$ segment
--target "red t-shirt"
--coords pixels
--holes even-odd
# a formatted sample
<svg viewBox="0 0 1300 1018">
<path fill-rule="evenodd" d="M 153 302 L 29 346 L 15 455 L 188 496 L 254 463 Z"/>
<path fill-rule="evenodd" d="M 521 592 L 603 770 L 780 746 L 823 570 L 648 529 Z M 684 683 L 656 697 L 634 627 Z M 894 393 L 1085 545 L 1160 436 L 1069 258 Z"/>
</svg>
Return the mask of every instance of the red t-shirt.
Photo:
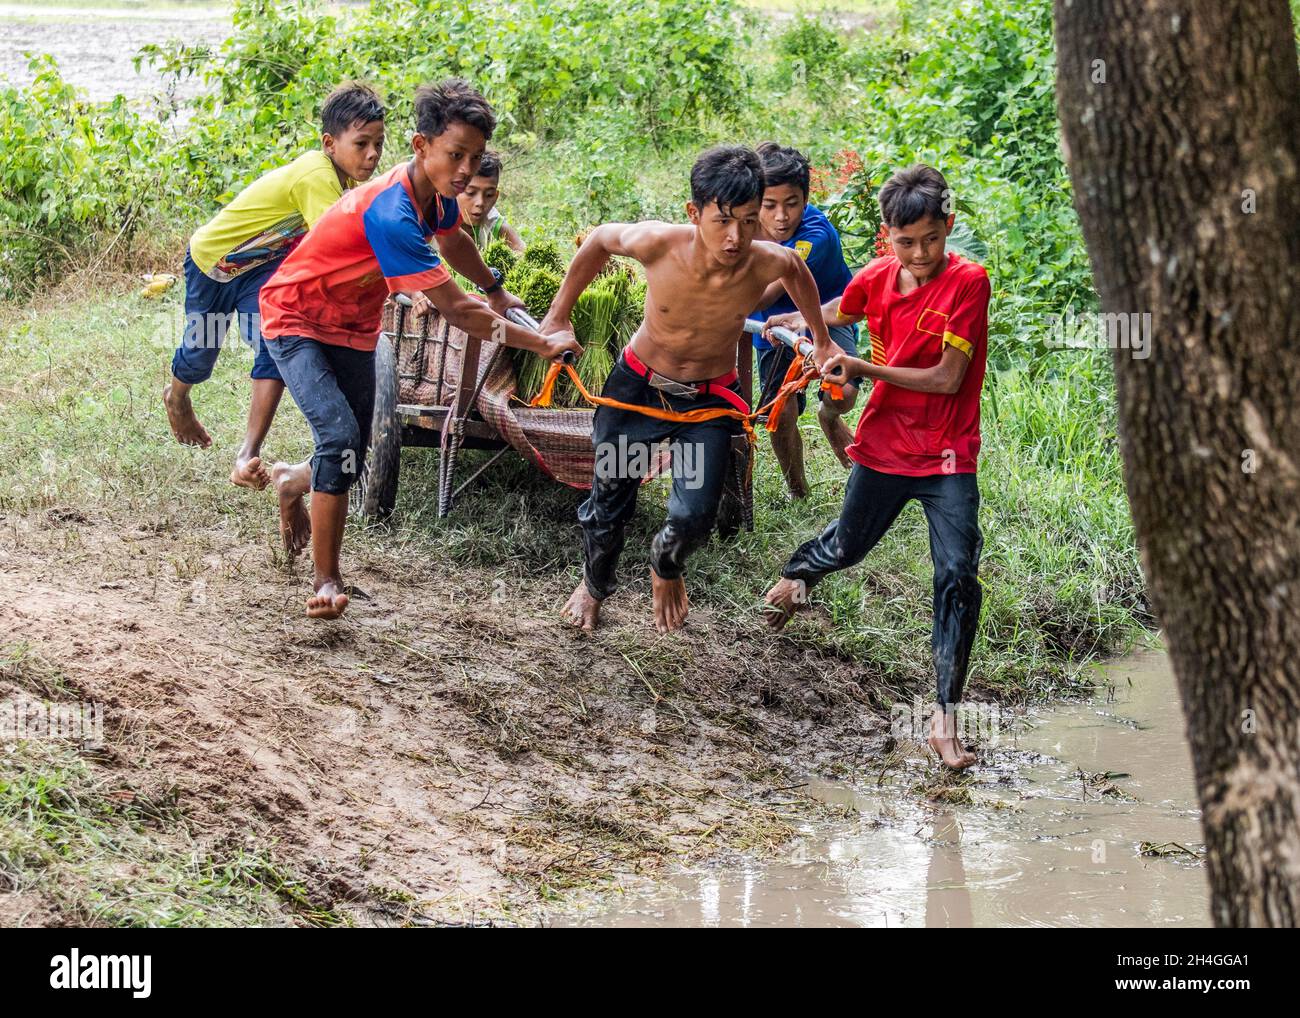
<svg viewBox="0 0 1300 1018">
<path fill-rule="evenodd" d="M 261 332 L 268 339 L 289 335 L 310 337 L 327 344 L 372 351 L 377 344 L 384 301 L 390 292 L 428 289 L 444 283 L 451 277 L 430 244 L 433 237 L 454 232 L 460 225 L 459 202 L 436 194 L 427 211 L 417 207 L 407 163 L 401 163 L 378 178 L 346 192 L 322 216 L 260 290 Z M 435 218 L 426 221 L 425 211 Z"/>
<path fill-rule="evenodd" d="M 971 359 L 958 392 L 951 394 L 919 392 L 876 380 L 847 454 L 854 462 L 884 473 L 909 476 L 975 472 L 980 442 L 980 397 L 986 362 L 990 284 L 984 267 L 949 252 L 947 267 L 935 278 L 905 295 L 897 290 L 901 264 L 893 255 L 875 259 L 853 278 L 842 295 L 840 310 L 847 315 L 866 315 L 873 346 L 883 344 L 885 364 L 896 367 L 929 368 L 939 364 L 946 345 L 953 345 Z"/>
</svg>

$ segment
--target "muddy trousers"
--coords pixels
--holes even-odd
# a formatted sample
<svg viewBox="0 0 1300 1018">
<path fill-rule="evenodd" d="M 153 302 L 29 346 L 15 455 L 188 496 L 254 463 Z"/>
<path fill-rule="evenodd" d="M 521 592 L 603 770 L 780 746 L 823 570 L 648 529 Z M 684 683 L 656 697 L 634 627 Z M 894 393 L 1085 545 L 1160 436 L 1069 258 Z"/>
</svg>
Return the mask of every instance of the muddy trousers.
<svg viewBox="0 0 1300 1018">
<path fill-rule="evenodd" d="M 592 438 L 595 455 L 592 490 L 577 512 L 585 549 L 584 581 L 590 595 L 603 601 L 616 590 L 618 561 L 624 546 L 626 526 L 635 513 L 637 493 L 643 478 L 662 459 L 663 442 L 671 449 L 672 483 L 667 520 L 651 544 L 651 567 L 660 578 L 672 580 L 682 577 L 688 555 L 706 542 L 715 523 L 727 470 L 732 469 L 731 439 L 742 431 L 738 422 L 727 419 L 691 424 L 662 421 L 634 412 L 601 407 L 595 413 Z M 618 360 L 601 393 L 622 402 L 682 411 L 728 405 L 716 396 L 686 397 L 664 395 Z"/>
<path fill-rule="evenodd" d="M 795 552 L 781 574 L 786 578 L 803 580 L 810 588 L 828 574 L 858 564 L 889 529 L 907 502 L 914 498 L 921 503 L 928 523 L 931 556 L 934 567 L 932 653 L 937 682 L 937 702 L 943 706 L 960 702 L 983 597 L 977 574 L 983 539 L 978 524 L 979 495 L 975 473 L 943 474 L 919 477 L 886 474 L 855 464 L 848 480 L 841 515 L 818 537 L 804 543 Z"/>
</svg>

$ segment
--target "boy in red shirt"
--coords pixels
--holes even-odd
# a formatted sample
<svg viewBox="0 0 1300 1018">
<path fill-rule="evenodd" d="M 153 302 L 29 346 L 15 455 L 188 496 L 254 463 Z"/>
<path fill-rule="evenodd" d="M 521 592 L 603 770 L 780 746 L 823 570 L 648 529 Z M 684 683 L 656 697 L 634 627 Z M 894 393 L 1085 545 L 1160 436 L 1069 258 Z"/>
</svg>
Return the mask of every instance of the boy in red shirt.
<svg viewBox="0 0 1300 1018">
<path fill-rule="evenodd" d="M 509 322 L 503 314 L 521 302 L 502 288 L 499 275 L 485 265 L 472 239 L 462 229 L 457 197 L 476 174 L 495 125 L 495 115 L 484 98 L 464 81 L 453 79 L 418 89 L 415 98 L 416 133 L 412 137 L 413 158 L 343 196 L 329 208 L 260 291 L 262 333 L 281 376 L 312 429 L 315 448 L 309 471 L 279 463 L 272 475 L 280 499 L 282 531 L 291 550 L 310 533 L 315 570 L 314 593 L 305 609 L 312 618 L 337 618 L 348 606 L 339 560 L 347 510 L 347 492 L 360 473 L 368 445 L 375 393 L 374 359 L 384 302 L 390 292 L 421 292 L 454 327 L 550 358 L 582 349 L 571 337 L 547 337 Z M 442 263 L 442 258 L 486 295 L 485 303 L 463 293 Z M 312 493 L 309 520 L 302 499 L 309 486 Z"/>
<path fill-rule="evenodd" d="M 989 281 L 984 268 L 944 249 L 954 218 L 948 211 L 949 190 L 941 173 L 921 164 L 895 174 L 879 191 L 880 208 L 894 254 L 872 260 L 850 283 L 841 297 L 822 306 L 823 319 L 828 328 L 867 321 L 872 338 L 883 341 L 887 363 L 880 365 L 838 353 L 823 364 L 823 377 L 832 380 L 864 376 L 876 381 L 847 453 L 853 463 L 840 516 L 818 537 L 799 546 L 766 596 L 769 624 L 779 630 L 806 600 L 808 588 L 830 573 L 860 563 L 913 497 L 921 502 L 928 522 L 934 577 L 932 652 L 937 679 L 937 707 L 932 718 L 929 743 L 948 767 L 961 770 L 977 760 L 957 739 L 954 711 L 961 698 L 981 604 L 977 571 L 982 546 L 975 467 L 980 444 L 979 402 L 986 361 Z M 793 313 L 768 319 L 768 327 L 802 328 L 803 317 Z"/>
</svg>

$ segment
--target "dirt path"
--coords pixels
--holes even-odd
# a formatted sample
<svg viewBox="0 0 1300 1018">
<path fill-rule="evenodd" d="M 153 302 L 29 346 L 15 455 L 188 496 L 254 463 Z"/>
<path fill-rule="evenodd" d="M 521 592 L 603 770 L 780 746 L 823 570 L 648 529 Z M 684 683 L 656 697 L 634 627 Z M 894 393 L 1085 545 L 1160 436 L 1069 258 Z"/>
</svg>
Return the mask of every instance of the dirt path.
<svg viewBox="0 0 1300 1018">
<path fill-rule="evenodd" d="M 313 624 L 300 617 L 304 584 L 271 562 L 268 548 L 233 542 L 221 530 L 186 536 L 151 527 L 123 529 L 105 518 L 57 508 L 38 517 L 5 519 L 0 558 L 0 643 L 27 645 L 31 657 L 57 673 L 65 696 L 106 704 L 107 750 L 93 767 L 140 796 L 173 800 L 190 835 L 206 846 L 255 841 L 306 876 L 314 903 L 346 913 L 352 921 L 460 921 L 482 915 L 539 921 L 539 901 L 561 891 L 722 851 L 773 848 L 792 834 L 790 823 L 818 807 L 787 790 L 795 770 L 827 770 L 879 747 L 888 726 L 869 709 L 870 685 L 850 662 L 820 657 L 788 640 L 764 639 L 749 619 L 740 625 L 700 615 L 684 637 L 661 639 L 644 633 L 649 606 L 625 600 L 602 635 L 584 640 L 553 621 L 554 591 L 525 585 L 516 591 L 467 569 L 453 575 L 372 553 L 351 579 L 368 594 L 341 624 Z M 21 672 L 5 676 L 1 696 L 25 685 Z M 32 901 L 38 915 L 56 906 Z"/>
</svg>

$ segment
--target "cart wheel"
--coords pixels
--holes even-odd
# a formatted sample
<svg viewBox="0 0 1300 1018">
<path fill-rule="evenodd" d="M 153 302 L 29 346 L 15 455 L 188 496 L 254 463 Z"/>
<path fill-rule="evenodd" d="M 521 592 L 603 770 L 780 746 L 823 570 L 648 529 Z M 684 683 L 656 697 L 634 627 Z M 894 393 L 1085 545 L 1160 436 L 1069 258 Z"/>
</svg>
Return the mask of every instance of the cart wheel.
<svg viewBox="0 0 1300 1018">
<path fill-rule="evenodd" d="M 401 425 L 397 414 L 398 388 L 398 366 L 393 346 L 387 334 L 380 335 L 375 353 L 376 388 L 369 447 L 363 468 L 357 481 L 350 490 L 350 507 L 354 513 L 371 520 L 382 520 L 392 514 L 395 505 L 398 486 L 401 442 Z"/>
</svg>

